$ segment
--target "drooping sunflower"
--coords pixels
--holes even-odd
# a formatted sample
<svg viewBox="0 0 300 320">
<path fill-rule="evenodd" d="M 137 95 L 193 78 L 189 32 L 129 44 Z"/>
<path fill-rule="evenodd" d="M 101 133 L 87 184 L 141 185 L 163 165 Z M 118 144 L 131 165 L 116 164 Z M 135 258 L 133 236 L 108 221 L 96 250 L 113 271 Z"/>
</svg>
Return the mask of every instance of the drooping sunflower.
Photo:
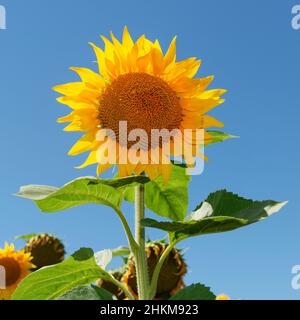
<svg viewBox="0 0 300 320">
<path fill-rule="evenodd" d="M 20 282 L 30 273 L 30 269 L 35 266 L 31 262 L 32 258 L 30 254 L 23 251 L 25 250 L 16 251 L 13 244 L 9 245 L 6 242 L 4 249 L 0 249 L 0 277 L 4 274 L 5 280 L 5 288 L 0 288 L 0 300 L 6 300 L 10 299 L 10 298 Z"/>
<path fill-rule="evenodd" d="M 111 41 L 102 35 L 105 46 L 104 50 L 91 43 L 97 58 L 99 71 L 95 72 L 86 68 L 70 68 L 80 76 L 81 81 L 55 86 L 54 90 L 64 95 L 56 100 L 72 108 L 72 112 L 68 115 L 57 120 L 59 123 L 70 122 L 64 131 L 81 131 L 86 133 L 69 151 L 69 155 L 77 155 L 84 152 L 89 152 L 87 159 L 79 168 L 83 168 L 92 164 L 98 164 L 97 171 L 98 175 L 113 165 L 102 161 L 107 155 L 109 149 L 117 145 L 115 158 L 115 162 L 119 168 L 119 176 L 146 173 L 151 180 L 161 175 L 167 180 L 172 166 L 168 159 L 173 156 L 182 156 L 187 163 L 193 163 L 193 158 L 198 155 L 202 156 L 198 147 L 210 141 L 209 133 L 205 132 L 202 139 L 196 139 L 195 130 L 224 126 L 221 122 L 206 114 L 210 110 L 225 101 L 219 97 L 227 91 L 222 89 L 206 90 L 214 77 L 194 78 L 202 62 L 193 57 L 180 61 L 176 61 L 176 36 L 172 41 L 166 53 L 164 55 L 158 40 L 152 42 L 143 35 L 134 42 L 125 26 L 121 43 L 111 32 Z M 169 143 L 171 148 L 164 148 L 164 140 L 157 143 L 150 143 L 152 129 L 166 129 L 170 131 L 175 130 L 182 141 L 190 146 L 192 150 L 192 155 L 188 155 L 184 148 L 175 149 L 174 145 L 176 137 L 172 137 Z M 140 139 L 136 152 L 138 157 L 144 161 L 129 161 L 128 151 L 132 146 L 132 142 L 125 141 L 120 132 L 120 121 L 126 121 L 128 133 L 135 129 L 143 129 L 148 136 Z M 108 134 L 103 138 L 104 130 L 111 130 L 115 133 L 114 137 Z M 193 133 L 187 137 L 184 130 L 189 128 Z M 124 153 L 126 158 L 124 162 Z"/>
<path fill-rule="evenodd" d="M 166 300 L 185 287 L 183 279 L 187 272 L 187 267 L 181 250 L 174 248 L 169 254 L 162 267 L 158 278 L 158 282 L 155 299 L 160 300 Z M 119 269 L 110 271 L 110 274 L 117 280 L 123 283 L 130 292 L 135 298 L 138 298 L 138 293 L 136 273 L 135 261 L 133 256 L 129 256 L 125 265 L 124 265 Z M 164 241 L 156 241 L 146 243 L 146 255 L 149 277 L 151 280 L 155 268 L 161 256 L 168 246 Z M 118 300 L 122 300 L 126 299 L 123 291 L 111 282 L 100 278 L 97 282 L 98 286 L 107 290 L 117 297 Z"/>
<path fill-rule="evenodd" d="M 187 266 L 184 260 L 184 258 L 180 250 L 174 248 L 169 254 L 162 267 L 158 278 L 158 282 L 155 299 L 160 300 L 165 300 L 169 298 L 185 287 L 183 279 L 187 272 Z M 168 246 L 164 241 L 158 241 L 156 242 L 149 242 L 146 246 L 146 255 L 149 277 L 152 278 L 156 266 L 161 256 Z M 137 297 L 138 295 L 135 261 L 132 256 L 130 257 L 127 264 L 127 268 L 121 279 L 133 296 Z"/>
</svg>

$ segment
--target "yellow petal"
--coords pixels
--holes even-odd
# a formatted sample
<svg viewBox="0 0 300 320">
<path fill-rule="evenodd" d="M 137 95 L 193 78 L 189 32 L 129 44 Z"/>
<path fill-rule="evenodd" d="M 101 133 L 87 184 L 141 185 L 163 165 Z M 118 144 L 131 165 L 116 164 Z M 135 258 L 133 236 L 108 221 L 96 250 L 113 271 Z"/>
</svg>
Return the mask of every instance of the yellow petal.
<svg viewBox="0 0 300 320">
<path fill-rule="evenodd" d="M 77 141 L 70 150 L 68 154 L 69 155 L 74 156 L 79 154 L 90 150 L 100 143 L 99 141 L 95 141 L 96 134 L 96 130 L 90 132 L 88 132 Z"/>
<path fill-rule="evenodd" d="M 120 74 L 120 70 L 117 69 L 119 68 L 116 68 L 115 64 L 108 59 L 105 58 L 105 61 L 106 69 L 109 75 L 110 79 L 115 79 Z"/>
<path fill-rule="evenodd" d="M 199 97 L 199 98 L 204 99 L 210 99 L 217 98 L 221 96 L 227 92 L 227 90 L 223 89 L 213 89 L 211 90 L 207 90 L 200 94 Z"/>
<path fill-rule="evenodd" d="M 118 175 L 121 177 L 125 177 L 129 175 L 127 169 L 127 165 L 125 164 L 119 164 L 118 167 L 119 170 Z"/>
<path fill-rule="evenodd" d="M 66 116 L 58 118 L 57 121 L 59 123 L 69 122 L 73 121 L 74 117 L 74 112 L 71 113 Z"/>
<path fill-rule="evenodd" d="M 72 67 L 73 68 L 69 68 L 74 71 L 79 75 L 83 82 L 91 84 L 96 88 L 102 89 L 101 88 L 105 87 L 105 82 L 103 78 L 98 74 L 91 70 L 86 68 L 82 68 Z"/>
<path fill-rule="evenodd" d="M 158 43 L 158 41 L 156 41 L 156 46 L 152 48 L 151 57 L 152 55 L 152 70 L 154 75 L 158 75 L 162 73 L 164 65 L 163 56 L 162 52 Z"/>
<path fill-rule="evenodd" d="M 190 113 L 188 112 L 194 113 L 194 117 L 195 116 L 205 113 L 209 111 L 218 105 L 219 105 L 225 101 L 222 99 L 215 99 L 217 98 L 211 99 L 201 99 L 194 97 L 195 98 L 187 99 L 181 99 L 181 105 L 183 109 L 185 114 Z"/>
<path fill-rule="evenodd" d="M 143 56 L 138 58 L 137 61 L 137 67 L 139 72 L 146 72 L 151 61 L 151 52 Z"/>
<path fill-rule="evenodd" d="M 95 101 L 87 100 L 87 99 L 80 96 L 64 96 L 56 99 L 58 102 L 66 105 L 75 110 L 83 109 L 87 109 L 93 108 L 97 109 L 98 107 L 98 103 Z"/>
<path fill-rule="evenodd" d="M 152 49 L 153 45 L 153 44 L 150 40 L 145 37 L 145 35 L 142 35 L 136 42 L 136 44 L 138 48 L 138 56 L 141 57 L 146 55 L 150 53 Z"/>
<path fill-rule="evenodd" d="M 126 55 L 127 55 L 126 51 L 123 47 L 122 45 L 112 32 L 110 33 L 113 41 L 114 47 L 115 45 L 114 60 L 115 64 L 119 63 L 120 66 L 118 66 L 119 72 L 119 73 L 126 72 L 128 68 L 127 67 Z"/>
<path fill-rule="evenodd" d="M 213 127 L 223 127 L 224 125 L 223 123 L 213 117 L 208 115 L 204 115 L 203 118 L 204 128 Z"/>
<path fill-rule="evenodd" d="M 225 125 L 224 124 L 212 117 L 208 115 L 203 115 L 200 117 L 184 117 L 181 123 L 181 127 L 184 129 L 205 129 L 209 127 L 222 127 Z"/>
<path fill-rule="evenodd" d="M 146 166 L 145 167 L 145 171 L 147 175 L 148 175 L 151 180 L 155 180 L 161 173 L 159 169 L 160 169 L 160 165 L 151 164 Z"/>
<path fill-rule="evenodd" d="M 94 44 L 90 42 L 88 43 L 93 47 L 95 54 L 97 58 L 99 73 L 105 77 L 107 79 L 109 79 L 109 76 L 106 69 L 105 64 L 105 54 L 103 50 Z"/>
<path fill-rule="evenodd" d="M 209 76 L 207 77 L 198 79 L 200 80 L 198 85 L 197 87 L 197 91 L 196 96 L 200 94 L 205 90 L 206 90 L 206 89 L 213 80 L 214 78 L 214 76 Z"/>
<path fill-rule="evenodd" d="M 97 163 L 97 151 L 95 150 L 91 152 L 90 153 L 85 162 L 81 165 L 75 168 L 79 169 L 84 168 L 90 165 Z"/>
<path fill-rule="evenodd" d="M 110 60 L 113 61 L 115 48 L 112 42 L 105 37 L 106 36 L 101 35 L 101 39 L 102 39 L 105 45 L 105 51 L 104 49 L 105 54 L 105 58 Z"/>
<path fill-rule="evenodd" d="M 200 84 L 201 86 L 202 79 L 198 78 L 192 78 L 192 79 L 185 77 L 186 78 L 181 78 L 181 79 L 175 82 L 170 84 L 171 88 L 178 94 L 179 94 L 183 97 L 190 97 L 194 95 L 198 92 L 199 88 Z"/>
<path fill-rule="evenodd" d="M 52 88 L 55 91 L 64 95 L 75 95 L 79 93 L 84 89 L 86 88 L 84 83 L 80 82 L 72 82 L 74 83 L 69 83 L 56 86 Z"/>
<path fill-rule="evenodd" d="M 165 66 L 169 66 L 168 65 L 175 62 L 176 58 L 176 42 L 177 36 L 175 36 L 172 41 L 170 45 L 164 58 L 164 62 Z"/>
<path fill-rule="evenodd" d="M 131 50 L 134 45 L 134 43 L 132 39 L 128 30 L 128 29 L 126 25 L 124 28 L 122 40 L 123 46 L 127 48 L 129 52 Z"/>
<path fill-rule="evenodd" d="M 113 165 L 108 163 L 106 164 L 98 164 L 97 169 L 97 175 L 100 176 L 101 174 L 102 173 L 109 169 L 109 168 Z"/>
</svg>

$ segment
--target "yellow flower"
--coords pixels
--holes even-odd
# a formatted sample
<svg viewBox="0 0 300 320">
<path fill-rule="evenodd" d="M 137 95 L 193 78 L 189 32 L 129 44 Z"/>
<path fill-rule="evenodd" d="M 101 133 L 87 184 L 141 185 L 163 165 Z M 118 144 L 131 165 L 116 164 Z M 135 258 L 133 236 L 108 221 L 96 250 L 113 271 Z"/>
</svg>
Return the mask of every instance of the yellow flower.
<svg viewBox="0 0 300 320">
<path fill-rule="evenodd" d="M 216 299 L 217 300 L 230 300 L 230 297 L 224 294 L 221 294 L 217 296 Z"/>
<path fill-rule="evenodd" d="M 119 168 L 119 176 L 127 176 L 133 173 L 138 174 L 145 172 L 152 180 L 161 175 L 167 180 L 172 166 L 169 160 L 171 156 L 182 156 L 188 164 L 192 166 L 195 156 L 201 156 L 205 158 L 200 152 L 199 147 L 210 140 L 209 134 L 205 133 L 201 139 L 196 138 L 196 129 L 205 129 L 212 126 L 219 127 L 224 125 L 220 122 L 205 113 L 225 101 L 219 97 L 227 91 L 222 89 L 206 90 L 214 77 L 194 78 L 200 66 L 200 61 L 195 58 L 190 58 L 176 62 L 176 36 L 172 41 L 165 55 L 158 41 L 151 42 L 143 35 L 134 42 L 125 26 L 121 43 L 111 32 L 111 41 L 105 37 L 101 37 L 105 44 L 104 50 L 91 43 L 97 57 L 99 72 L 84 68 L 70 68 L 80 76 L 81 81 L 57 86 L 52 89 L 64 95 L 58 98 L 59 102 L 68 106 L 73 110 L 70 114 L 59 119 L 58 122 L 70 122 L 64 131 L 81 131 L 86 133 L 69 151 L 69 155 L 77 155 L 84 152 L 90 151 L 88 158 L 79 168 L 83 168 L 89 165 L 97 163 L 98 167 L 97 171 L 98 175 L 113 165 L 102 160 L 106 157 L 109 149 L 116 145 L 115 163 Z M 129 159 L 128 151 L 134 144 L 121 136 L 120 121 L 127 121 L 127 129 L 128 133 L 135 129 L 143 129 L 147 136 L 141 137 L 138 146 L 135 150 L 138 160 L 134 161 Z M 164 148 L 166 140 L 153 141 L 151 134 L 151 129 L 159 129 L 176 130 L 173 139 L 169 140 L 169 148 Z M 182 147 L 176 149 L 175 144 L 177 136 L 192 149 L 189 155 Z M 108 132 L 109 128 L 116 134 L 113 138 Z M 191 135 L 184 133 L 185 128 L 192 131 Z M 107 135 L 103 134 L 107 130 Z"/>
<path fill-rule="evenodd" d="M 1 285 L 0 290 L 0 300 L 6 300 L 10 299 L 10 298 L 20 282 L 30 273 L 29 269 L 34 266 L 31 262 L 32 258 L 29 253 L 24 253 L 24 250 L 19 251 L 15 251 L 13 244 L 9 245 L 6 242 L 4 249 L 0 249 L 0 281 Z M 5 284 L 5 288 L 1 287 Z"/>
</svg>

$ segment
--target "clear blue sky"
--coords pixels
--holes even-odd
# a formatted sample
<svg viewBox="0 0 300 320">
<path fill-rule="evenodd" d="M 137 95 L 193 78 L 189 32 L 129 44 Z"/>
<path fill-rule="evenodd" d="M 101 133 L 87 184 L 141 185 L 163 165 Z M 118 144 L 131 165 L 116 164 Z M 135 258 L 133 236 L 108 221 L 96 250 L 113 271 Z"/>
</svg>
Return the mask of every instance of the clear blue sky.
<svg viewBox="0 0 300 320">
<path fill-rule="evenodd" d="M 186 256 L 190 269 L 186 282 L 202 282 L 212 287 L 216 293 L 224 292 L 235 298 L 248 299 L 283 298 L 300 299 L 300 290 L 294 291 L 290 286 L 292 265 L 300 264 L 299 226 L 300 222 L 299 131 L 300 107 L 299 95 L 300 53 L 300 32 L 291 28 L 291 8 L 298 1 L 215 1 L 169 1 L 128 1 L 66 0 L 37 1 L 0 0 L 7 10 L 7 31 L 0 30 L 0 88 L 1 126 L 0 243 L 13 240 L 14 235 L 45 231 L 56 234 L 64 240 L 69 254 L 83 245 L 97 250 L 123 245 L 126 241 L 118 219 L 111 209 L 101 206 L 89 205 L 54 214 L 41 214 L 32 202 L 12 197 L 21 185 L 32 183 L 58 186 L 78 176 L 95 174 L 94 166 L 78 172 L 74 167 L 82 162 L 83 157 L 67 157 L 67 151 L 79 135 L 63 132 L 61 125 L 56 124 L 56 118 L 65 114 L 69 110 L 55 101 L 56 94 L 49 89 L 54 85 L 75 80 L 75 75 L 67 69 L 71 66 L 95 67 L 93 52 L 86 42 L 91 41 L 100 43 L 99 34 L 108 34 L 112 29 L 119 37 L 125 23 L 135 38 L 143 33 L 152 39 L 158 37 L 165 49 L 174 35 L 178 35 L 178 58 L 196 56 L 204 60 L 199 76 L 214 74 L 216 78 L 213 86 L 227 88 L 226 102 L 212 113 L 225 124 L 225 131 L 241 136 L 241 138 L 213 146 L 205 150 L 210 160 L 203 175 L 194 177 L 190 187 L 190 209 L 194 208 L 209 192 L 224 188 L 254 199 L 289 200 L 289 204 L 278 214 L 263 222 L 233 232 L 190 239 L 182 243 L 180 247 L 189 247 Z M 128 218 L 132 224 L 132 205 L 124 205 Z M 148 234 L 152 239 L 161 238 L 161 233 L 150 230 Z"/>
</svg>

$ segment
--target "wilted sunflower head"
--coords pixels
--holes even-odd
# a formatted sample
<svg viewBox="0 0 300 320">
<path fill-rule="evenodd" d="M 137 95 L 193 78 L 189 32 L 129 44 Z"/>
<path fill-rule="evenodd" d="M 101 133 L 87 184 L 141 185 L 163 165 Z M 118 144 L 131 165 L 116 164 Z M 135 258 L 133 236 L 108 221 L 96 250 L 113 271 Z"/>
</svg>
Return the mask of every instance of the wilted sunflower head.
<svg viewBox="0 0 300 320">
<path fill-rule="evenodd" d="M 30 273 L 30 269 L 35 266 L 31 262 L 32 258 L 29 253 L 25 253 L 24 250 L 16 251 L 13 244 L 9 245 L 6 242 L 4 249 L 0 249 L 0 300 L 9 300 L 20 282 Z"/>
<path fill-rule="evenodd" d="M 152 179 L 161 175 L 167 180 L 171 169 L 170 156 L 181 156 L 189 165 L 193 164 L 195 156 L 202 156 L 198 148 L 212 138 L 203 130 L 212 126 L 224 126 L 220 122 L 205 113 L 224 101 L 219 97 L 226 92 L 222 89 L 206 90 L 214 77 L 194 78 L 200 66 L 200 61 L 195 58 L 190 58 L 176 62 L 176 36 L 172 41 L 165 55 L 158 41 L 152 42 L 143 35 L 134 42 L 125 26 L 122 41 L 120 41 L 111 33 L 111 41 L 102 35 L 105 46 L 104 50 L 91 43 L 98 60 L 99 73 L 85 68 L 70 68 L 80 76 L 81 81 L 57 86 L 53 89 L 64 95 L 57 100 L 73 109 L 70 114 L 58 120 L 58 122 L 71 122 L 64 131 L 81 131 L 86 133 L 71 149 L 69 155 L 77 155 L 83 152 L 89 152 L 88 158 L 79 168 L 85 167 L 92 164 L 98 164 L 98 175 L 116 163 L 119 168 L 119 176 L 126 176 L 133 173 L 138 174 L 144 172 Z M 166 130 L 172 134 L 161 137 L 160 135 L 152 136 L 153 130 Z M 142 130 L 143 134 L 134 134 L 130 136 L 137 129 Z M 202 130 L 202 135 L 199 139 L 198 130 Z M 124 132 L 124 123 L 129 137 Z M 110 150 L 115 150 L 113 156 Z M 106 160 L 110 155 L 110 161 Z"/>
<path fill-rule="evenodd" d="M 52 235 L 46 234 L 39 234 L 29 239 L 24 249 L 26 253 L 30 253 L 32 257 L 32 261 L 35 266 L 32 270 L 36 270 L 45 266 L 53 265 L 62 262 L 64 259 L 65 251 L 63 243 L 56 237 Z"/>
<path fill-rule="evenodd" d="M 155 299 L 161 300 L 168 299 L 175 294 L 181 289 L 185 286 L 183 278 L 187 271 L 187 268 L 180 250 L 174 248 L 169 254 L 164 263 L 162 267 L 159 275 L 156 294 Z M 146 252 L 148 268 L 148 272 L 151 280 L 155 268 L 160 258 L 167 246 L 167 244 L 160 242 L 149 242 L 146 247 Z M 137 284 L 135 264 L 133 257 L 130 257 L 128 261 L 127 267 L 126 271 L 122 277 L 121 281 L 126 284 L 127 287 L 134 296 L 137 296 Z"/>
</svg>

